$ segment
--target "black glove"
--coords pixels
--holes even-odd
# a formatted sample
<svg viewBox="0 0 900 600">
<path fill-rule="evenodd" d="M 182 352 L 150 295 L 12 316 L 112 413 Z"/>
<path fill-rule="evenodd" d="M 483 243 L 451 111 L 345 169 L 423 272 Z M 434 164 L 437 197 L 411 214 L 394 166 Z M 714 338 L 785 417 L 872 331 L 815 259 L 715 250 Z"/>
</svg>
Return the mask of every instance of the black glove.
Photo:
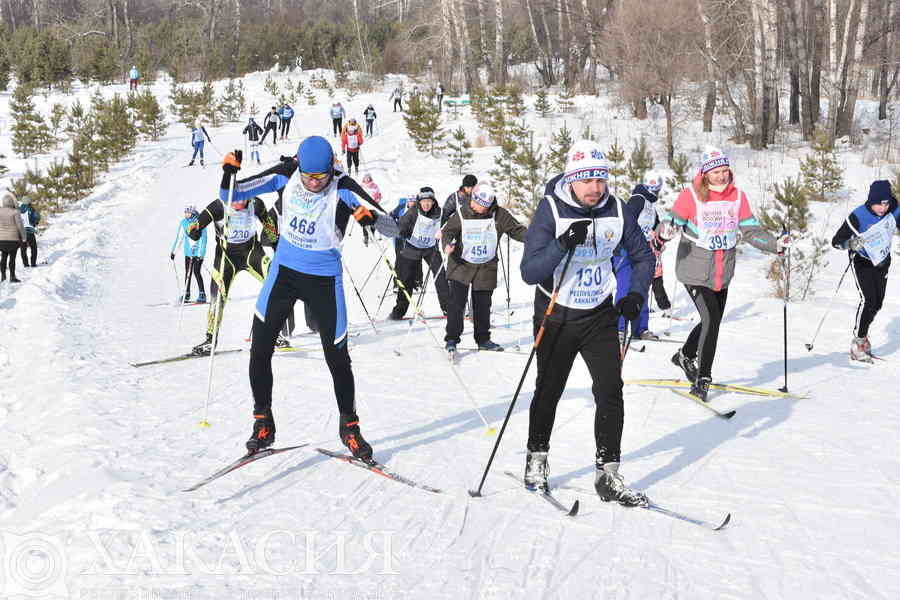
<svg viewBox="0 0 900 600">
<path fill-rule="evenodd" d="M 622 317 L 623 317 L 628 321 L 634 321 L 639 315 L 644 302 L 643 298 L 638 292 L 630 291 L 627 295 L 620 299 L 616 305 L 616 309 Z"/>
<path fill-rule="evenodd" d="M 294 161 L 295 157 L 295 156 L 291 155 L 291 156 L 280 155 L 278 159 L 282 162 L 290 162 Z"/>
<path fill-rule="evenodd" d="M 170 260 L 173 260 L 174 262 L 175 257 L 175 253 L 173 252 L 174 253 L 170 253 Z"/>
<path fill-rule="evenodd" d="M 591 220 L 586 219 L 573 222 L 563 234 L 556 238 L 564 248 L 568 250 L 572 250 L 577 246 L 585 242 L 588 229 L 591 224 Z"/>
</svg>

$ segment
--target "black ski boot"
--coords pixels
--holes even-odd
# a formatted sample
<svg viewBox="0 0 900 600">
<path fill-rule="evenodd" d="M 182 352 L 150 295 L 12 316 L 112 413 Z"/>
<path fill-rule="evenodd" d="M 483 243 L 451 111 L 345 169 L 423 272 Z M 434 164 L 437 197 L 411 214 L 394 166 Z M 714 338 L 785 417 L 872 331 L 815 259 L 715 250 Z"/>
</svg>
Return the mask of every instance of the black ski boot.
<svg viewBox="0 0 900 600">
<path fill-rule="evenodd" d="M 280 334 L 279 334 L 276 340 L 275 347 L 278 348 L 287 348 L 291 347 L 291 342 L 287 338 Z"/>
<path fill-rule="evenodd" d="M 206 356 L 210 354 L 213 343 L 213 337 L 211 334 L 207 333 L 205 341 L 192 348 L 192 353 L 196 355 L 202 356 Z"/>
<path fill-rule="evenodd" d="M 711 381 L 711 377 L 699 377 L 693 384 L 690 391 L 690 394 L 707 403 L 707 397 Z"/>
<path fill-rule="evenodd" d="M 366 441 L 361 434 L 359 426 L 359 420 L 357 414 L 340 414 L 340 421 L 339 434 L 342 442 L 350 451 L 354 457 L 367 462 L 371 462 L 373 451 L 371 446 Z"/>
<path fill-rule="evenodd" d="M 524 479 L 524 484 L 525 488 L 531 491 L 537 491 L 546 492 L 549 488 L 548 477 L 549 479 L 548 455 L 548 451 L 532 451 L 528 450 L 526 454 L 526 459 Z"/>
<path fill-rule="evenodd" d="M 488 351 L 503 352 L 504 348 L 500 345 L 496 343 L 491 340 L 488 340 L 478 344 L 478 349 L 484 351 Z"/>
<path fill-rule="evenodd" d="M 683 370 L 687 379 L 693 384 L 697 380 L 698 369 L 695 359 L 685 356 L 680 349 L 676 354 L 672 356 L 671 362 Z"/>
<path fill-rule="evenodd" d="M 271 409 L 254 413 L 254 419 L 253 432 L 250 438 L 246 443 L 247 452 L 252 454 L 257 452 L 270 446 L 274 443 L 276 430 Z"/>
<path fill-rule="evenodd" d="M 618 472 L 619 462 L 600 463 L 599 458 L 596 464 L 595 489 L 600 499 L 606 502 L 615 501 L 624 506 L 645 506 L 650 502 L 644 493 L 626 486 L 622 477 Z"/>
</svg>

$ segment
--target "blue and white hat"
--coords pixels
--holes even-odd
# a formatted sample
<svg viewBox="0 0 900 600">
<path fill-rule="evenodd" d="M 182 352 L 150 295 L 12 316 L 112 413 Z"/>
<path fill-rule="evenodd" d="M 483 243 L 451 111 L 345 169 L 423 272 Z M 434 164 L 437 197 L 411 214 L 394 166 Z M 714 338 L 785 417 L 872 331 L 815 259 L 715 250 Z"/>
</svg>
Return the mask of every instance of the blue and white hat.
<svg viewBox="0 0 900 600">
<path fill-rule="evenodd" d="M 663 177 L 658 173 L 651 172 L 645 175 L 643 183 L 646 188 L 655 195 L 658 195 L 663 185 L 664 181 Z"/>
<path fill-rule="evenodd" d="M 304 173 L 330 173 L 334 163 L 334 155 L 333 150 L 329 142 L 320 136 L 310 136 L 299 145 L 297 153 L 298 169 Z"/>
<path fill-rule="evenodd" d="M 607 158 L 597 142 L 590 140 L 578 140 L 570 149 L 567 155 L 564 176 L 564 183 L 569 184 L 575 181 L 586 179 L 598 179 L 607 180 L 609 168 Z"/>
<path fill-rule="evenodd" d="M 472 199 L 478 204 L 486 208 L 490 208 L 496 200 L 496 194 L 492 186 L 489 183 L 483 182 L 475 186 L 472 192 Z"/>
<path fill-rule="evenodd" d="M 723 166 L 731 166 L 727 157 L 720 149 L 711 146 L 707 146 L 701 157 L 701 167 L 700 165 L 701 174 L 705 174 L 714 169 Z"/>
</svg>

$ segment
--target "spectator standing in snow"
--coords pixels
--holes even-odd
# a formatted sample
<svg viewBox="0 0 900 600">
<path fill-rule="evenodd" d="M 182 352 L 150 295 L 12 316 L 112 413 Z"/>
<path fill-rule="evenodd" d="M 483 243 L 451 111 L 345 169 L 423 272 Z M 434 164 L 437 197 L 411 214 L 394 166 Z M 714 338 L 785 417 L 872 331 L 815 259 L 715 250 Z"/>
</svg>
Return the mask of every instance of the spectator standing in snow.
<svg viewBox="0 0 900 600">
<path fill-rule="evenodd" d="M 23 245 L 21 250 L 22 262 L 25 267 L 36 266 L 37 249 L 36 236 L 36 228 L 40 221 L 41 217 L 39 211 L 32 205 L 30 197 L 22 197 L 22 203 L 19 208 L 21 218 L 26 234 L 26 242 L 27 246 L 31 251 L 31 257 L 30 266 L 26 256 L 26 245 Z"/>
<path fill-rule="evenodd" d="M 137 90 L 138 82 L 140 78 L 140 73 L 136 66 L 137 65 L 133 65 L 129 72 L 129 90 Z"/>
<path fill-rule="evenodd" d="M 444 90 L 442 84 L 438 83 L 435 91 L 439 112 L 442 111 L 442 102 L 444 95 Z"/>
<path fill-rule="evenodd" d="M 9 265 L 10 283 L 17 283 L 21 281 L 15 276 L 15 258 L 19 247 L 24 245 L 26 238 L 26 234 L 17 204 L 17 198 L 13 192 L 7 190 L 0 198 L 0 281 L 6 281 L 7 264 Z"/>
<path fill-rule="evenodd" d="M 389 97 L 389 102 L 393 99 L 393 112 L 397 112 L 398 108 L 403 113 L 402 101 L 403 93 L 402 88 L 398 86 L 393 91 Z"/>
</svg>

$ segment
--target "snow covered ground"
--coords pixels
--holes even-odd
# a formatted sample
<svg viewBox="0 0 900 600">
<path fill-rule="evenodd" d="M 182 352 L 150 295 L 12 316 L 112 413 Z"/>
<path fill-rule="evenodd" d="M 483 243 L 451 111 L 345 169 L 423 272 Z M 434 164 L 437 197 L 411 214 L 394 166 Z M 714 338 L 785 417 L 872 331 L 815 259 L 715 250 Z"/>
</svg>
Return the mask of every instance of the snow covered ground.
<svg viewBox="0 0 900 600">
<path fill-rule="evenodd" d="M 713 405 L 738 411 L 729 422 L 666 390 L 625 386 L 624 476 L 662 505 L 711 521 L 733 512 L 730 527 L 714 532 L 652 512 L 611 506 L 565 487 L 593 487 L 592 385 L 583 364 L 577 362 L 560 405 L 550 458 L 552 480 L 562 501 L 582 500 L 579 517 L 565 519 L 502 472 L 521 472 L 534 374 L 529 374 L 480 500 L 465 491 L 477 485 L 495 438 L 488 434 L 424 326 L 377 322 L 377 336 L 348 284 L 354 367 L 362 429 L 380 460 L 409 477 L 443 489 L 441 496 L 422 492 L 323 457 L 313 447 L 339 449 L 337 415 L 330 377 L 319 352 L 275 356 L 275 408 L 279 446 L 308 442 L 310 447 L 262 460 L 189 494 L 181 491 L 241 455 L 252 421 L 246 352 L 217 357 L 212 399 L 205 413 L 208 359 L 134 369 L 127 363 L 183 353 L 204 338 L 206 307 L 186 307 L 180 327 L 177 308 L 147 306 L 175 299 L 177 282 L 167 255 L 183 205 L 212 201 L 220 178 L 215 149 L 206 169 L 182 168 L 190 156 L 185 130 L 175 127 L 159 143 L 146 143 L 113 170 L 89 200 L 55 219 L 39 240 L 49 265 L 19 272 L 25 283 L 0 289 L 0 540 L 3 550 L 0 586 L 2 598 L 493 598 L 895 598 L 900 596 L 898 414 L 891 399 L 900 340 L 900 303 L 891 291 L 871 334 L 875 352 L 889 361 L 869 366 L 849 362 L 847 354 L 857 294 L 848 275 L 812 352 L 804 350 L 847 263 L 837 250 L 816 283 L 817 296 L 789 307 L 789 388 L 807 399 L 790 400 L 723 393 Z M 732 286 L 714 373 L 717 380 L 774 389 L 783 385 L 781 301 L 773 298 L 765 275 L 770 258 L 745 248 Z M 388 200 L 430 184 L 442 199 L 459 184 L 446 162 L 415 153 L 384 92 L 356 97 L 347 112 L 358 117 L 370 100 L 379 112 L 379 133 L 363 145 L 363 171 L 370 171 Z M 459 362 L 465 382 L 490 424 L 500 426 L 527 355 L 468 353 Z M 511 316 L 507 316 L 504 284 L 494 293 L 494 340 L 528 346 L 533 291 L 517 277 L 521 247 L 512 243 Z M 225 313 L 220 348 L 245 348 L 258 282 L 241 274 Z M 848 184 L 856 193 L 835 204 L 815 207 L 816 225 L 829 236 L 868 186 L 872 170 L 848 153 Z M 625 378 L 678 377 L 669 360 L 675 344 L 646 343 L 646 352 L 627 355 Z M 298 103 L 293 138 L 267 156 L 293 152 L 301 135 L 329 134 L 325 98 L 312 110 Z M 345 244 L 346 264 L 358 286 L 378 261 L 378 247 L 364 245 L 357 229 Z M 759 184 L 769 163 L 795 173 L 796 159 L 770 152 L 736 165 L 738 177 Z M 380 266 L 361 293 L 372 312 L 388 282 L 388 271 Z M 241 147 L 241 123 L 210 130 L 216 149 Z M 480 148 L 474 172 L 485 176 L 493 150 Z M 247 98 L 268 107 L 258 73 Z M 693 314 L 683 290 L 674 299 L 680 316 Z M 691 323 L 674 322 L 672 339 L 684 339 Z M 640 126 L 623 118 L 619 135 L 635 135 Z M 603 101 L 581 105 L 603 120 Z M 674 252 L 665 254 L 671 295 Z M 668 320 L 652 319 L 652 329 L 668 330 Z M 317 339 L 303 335 L 295 343 L 315 347 Z M 442 339 L 442 321 L 430 321 L 434 334 Z M 436 297 L 428 296 L 426 312 L 437 310 Z"/>
</svg>

